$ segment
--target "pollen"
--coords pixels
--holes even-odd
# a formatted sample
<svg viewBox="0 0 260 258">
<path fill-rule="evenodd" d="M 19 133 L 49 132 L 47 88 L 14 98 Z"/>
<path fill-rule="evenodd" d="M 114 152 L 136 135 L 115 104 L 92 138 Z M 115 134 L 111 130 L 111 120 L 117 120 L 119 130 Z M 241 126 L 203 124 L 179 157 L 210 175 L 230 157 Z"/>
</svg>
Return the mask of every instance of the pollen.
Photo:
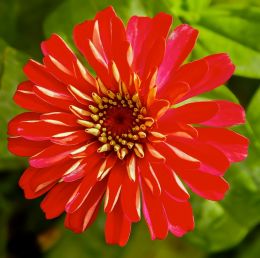
<svg viewBox="0 0 260 258">
<path fill-rule="evenodd" d="M 115 152 L 118 158 L 122 160 L 130 153 L 134 153 L 137 157 L 142 158 L 144 157 L 144 143 L 147 137 L 147 132 L 153 125 L 155 121 L 151 118 L 146 116 L 147 114 L 146 108 L 142 105 L 141 101 L 137 93 L 131 96 L 125 89 L 125 85 L 121 84 L 121 88 L 120 92 L 115 92 L 106 89 L 106 88 L 99 78 L 97 79 L 98 89 L 99 93 L 93 92 L 92 95 L 92 103 L 86 107 L 85 113 L 89 113 L 88 120 L 79 119 L 78 123 L 86 128 L 86 133 L 93 135 L 100 142 L 100 146 L 96 151 L 100 153 L 105 152 Z"/>
</svg>

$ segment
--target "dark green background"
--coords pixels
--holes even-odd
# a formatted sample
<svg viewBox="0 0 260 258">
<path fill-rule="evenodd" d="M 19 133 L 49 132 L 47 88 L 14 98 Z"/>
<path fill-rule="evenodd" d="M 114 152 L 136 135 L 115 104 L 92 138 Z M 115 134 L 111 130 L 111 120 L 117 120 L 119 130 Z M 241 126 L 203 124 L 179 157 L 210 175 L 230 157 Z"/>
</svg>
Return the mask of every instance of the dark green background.
<svg viewBox="0 0 260 258">
<path fill-rule="evenodd" d="M 0 0 L 0 257 L 55 258 L 87 258 L 91 257 L 136 258 L 253 258 L 260 257 L 260 108 L 260 91 L 258 87 L 260 83 L 260 0 L 121 0 Z M 95 224 L 84 234 L 76 235 L 63 228 L 63 218 L 51 221 L 46 221 L 39 207 L 40 200 L 26 201 L 17 185 L 18 180 L 26 164 L 25 160 L 15 157 L 7 152 L 6 143 L 6 124 L 13 116 L 21 111 L 11 100 L 18 83 L 24 79 L 22 68 L 28 58 L 41 59 L 40 42 L 55 32 L 61 35 L 73 47 L 71 33 L 74 25 L 86 19 L 94 18 L 95 12 L 112 4 L 125 22 L 133 15 L 153 15 L 160 11 L 174 15 L 175 21 L 173 27 L 181 23 L 188 23 L 200 30 L 200 37 L 190 59 L 195 59 L 218 52 L 228 52 L 236 66 L 236 73 L 226 85 L 196 99 L 226 99 L 241 103 L 247 111 L 247 125 L 235 129 L 251 138 L 250 153 L 247 161 L 232 166 L 225 176 L 232 186 L 224 201 L 216 203 L 192 196 L 196 225 L 195 231 L 180 239 L 170 236 L 164 241 L 151 241 L 144 221 L 133 226 L 131 237 L 126 247 L 122 248 L 106 245 L 103 237 L 104 217 L 101 213 Z"/>
</svg>

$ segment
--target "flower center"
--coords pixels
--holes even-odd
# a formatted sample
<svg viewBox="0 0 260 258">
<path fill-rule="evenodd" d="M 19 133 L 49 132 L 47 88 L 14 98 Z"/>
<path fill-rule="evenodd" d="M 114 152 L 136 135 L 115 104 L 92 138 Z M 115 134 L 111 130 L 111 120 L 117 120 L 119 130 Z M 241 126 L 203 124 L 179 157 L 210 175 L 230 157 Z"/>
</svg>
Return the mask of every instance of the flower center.
<svg viewBox="0 0 260 258">
<path fill-rule="evenodd" d="M 94 100 L 95 104 L 88 106 L 92 121 L 78 120 L 78 123 L 86 127 L 87 127 L 86 132 L 97 137 L 97 140 L 103 144 L 96 150 L 101 153 L 102 152 L 115 151 L 119 159 L 124 159 L 128 153 L 133 151 L 138 157 L 143 158 L 144 156 L 143 142 L 147 136 L 147 130 L 153 125 L 154 121 L 151 117 L 146 117 L 146 108 L 142 106 L 141 102 L 137 94 L 133 95 L 132 97 L 128 94 L 118 93 L 120 92 L 115 93 L 108 90 L 103 97 L 94 92 L 92 94 L 92 99 Z"/>
</svg>

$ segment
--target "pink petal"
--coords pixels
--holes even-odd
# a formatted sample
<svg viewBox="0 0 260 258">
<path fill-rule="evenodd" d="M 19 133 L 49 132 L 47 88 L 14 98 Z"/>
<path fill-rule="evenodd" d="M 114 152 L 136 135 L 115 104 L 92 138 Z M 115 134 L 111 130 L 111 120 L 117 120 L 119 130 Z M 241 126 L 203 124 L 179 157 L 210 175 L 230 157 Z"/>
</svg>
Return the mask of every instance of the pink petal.
<svg viewBox="0 0 260 258">
<path fill-rule="evenodd" d="M 166 44 L 166 50 L 164 55 L 164 59 L 159 68 L 157 80 L 157 84 L 160 88 L 164 86 L 168 81 L 172 74 L 185 60 L 190 53 L 194 46 L 198 35 L 198 31 L 186 24 L 183 24 L 176 27 L 169 37 Z"/>
<path fill-rule="evenodd" d="M 208 67 L 208 71 L 202 78 L 199 82 L 192 84 L 190 84 L 190 90 L 182 99 L 182 101 L 191 97 L 196 96 L 202 93 L 207 92 L 225 83 L 232 75 L 235 69 L 235 67 L 232 63 L 228 55 L 226 54 L 214 54 L 216 55 L 211 55 L 204 58 L 202 59 L 207 62 Z M 185 81 L 185 77 L 184 76 L 183 81 Z"/>
<path fill-rule="evenodd" d="M 245 112 L 242 106 L 238 104 L 234 103 L 224 100 L 217 100 L 212 102 L 217 103 L 218 111 L 215 116 L 214 116 L 210 119 L 206 121 L 201 123 L 201 124 L 209 126 L 213 126 L 222 127 L 231 126 L 245 123 Z"/>
<path fill-rule="evenodd" d="M 237 133 L 224 128 L 196 128 L 198 132 L 198 140 L 205 142 L 212 145 L 222 151 L 230 161 L 231 162 L 237 162 L 243 160 L 247 157 L 248 151 L 248 146 L 249 142 L 247 138 Z"/>
</svg>

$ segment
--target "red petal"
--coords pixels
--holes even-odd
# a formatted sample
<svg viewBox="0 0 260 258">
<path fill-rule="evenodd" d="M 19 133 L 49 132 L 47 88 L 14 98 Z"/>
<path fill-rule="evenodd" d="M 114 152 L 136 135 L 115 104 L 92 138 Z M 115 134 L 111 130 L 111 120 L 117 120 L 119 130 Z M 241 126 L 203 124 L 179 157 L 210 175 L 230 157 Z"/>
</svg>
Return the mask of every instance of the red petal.
<svg viewBox="0 0 260 258">
<path fill-rule="evenodd" d="M 160 118 L 168 109 L 170 104 L 167 100 L 163 100 L 163 99 L 161 100 L 155 100 L 151 105 L 149 108 L 148 112 L 149 116 L 150 116 L 156 119 Z"/>
<path fill-rule="evenodd" d="M 176 200 L 177 201 L 185 201 L 189 199 L 189 195 L 188 193 L 179 179 L 175 174 L 175 173 L 168 168 L 165 164 L 161 164 L 160 163 L 156 164 L 152 164 L 152 168 L 153 167 L 157 177 L 164 192 L 166 192 L 172 198 Z"/>
<path fill-rule="evenodd" d="M 45 112 L 49 112 L 53 111 L 54 107 L 50 104 L 44 101 L 40 98 L 33 92 L 33 88 L 34 84 L 33 83 L 29 81 L 25 81 L 18 85 L 17 90 L 13 98 L 16 104 L 25 109 L 35 112 L 43 113 Z"/>
<path fill-rule="evenodd" d="M 183 170 L 177 172 L 179 175 L 191 189 L 194 192 L 200 196 L 206 199 L 213 200 L 217 201 L 223 199 L 226 192 L 229 188 L 229 186 L 227 182 L 221 177 L 205 173 L 204 171 L 195 170 L 185 171 L 187 170 Z"/>
<path fill-rule="evenodd" d="M 189 138 L 196 138 L 198 134 L 196 128 L 188 124 L 178 123 L 178 121 L 172 121 L 170 122 L 169 116 L 171 115 L 171 111 L 170 110 L 169 115 L 167 111 L 166 114 L 160 118 L 157 122 L 157 126 L 156 130 L 163 134 L 185 135 Z"/>
<path fill-rule="evenodd" d="M 168 82 L 169 78 L 172 74 L 184 61 L 190 53 L 194 46 L 198 35 L 198 31 L 186 24 L 183 24 L 176 27 L 167 40 L 166 49 L 163 61 L 159 68 L 157 80 L 157 84 L 160 88 Z"/>
<path fill-rule="evenodd" d="M 55 177 L 52 180 L 45 184 L 41 185 L 41 187 L 35 187 L 33 188 L 31 184 L 32 180 L 33 180 L 38 176 L 39 170 L 39 169 L 34 168 L 30 167 L 26 169 L 22 175 L 19 181 L 19 186 L 24 190 L 25 198 L 29 199 L 33 199 L 38 197 L 49 191 L 56 183 L 57 181 Z"/>
<path fill-rule="evenodd" d="M 29 160 L 30 165 L 36 168 L 40 168 L 49 167 L 61 161 L 69 158 L 69 154 L 77 147 L 73 146 L 67 146 L 55 145 L 53 144 L 45 149 L 41 152 L 36 155 L 31 157 Z"/>
<path fill-rule="evenodd" d="M 167 82 L 165 84 L 158 88 L 158 98 L 168 99 L 173 105 L 183 99 L 184 96 L 190 92 L 192 86 L 197 84 L 201 82 L 207 73 L 209 68 L 208 67 L 208 63 L 203 59 L 183 65 L 178 69 L 168 76 Z"/>
<path fill-rule="evenodd" d="M 100 146 L 100 144 L 96 141 L 94 141 L 87 144 L 88 145 L 83 145 L 83 146 L 77 149 L 71 153 L 70 152 L 70 157 L 73 158 L 86 158 L 91 156 L 92 154 L 97 152 L 97 150 Z"/>
<path fill-rule="evenodd" d="M 150 62 L 150 57 L 151 51 L 157 44 L 158 40 L 162 38 L 165 39 L 167 35 L 171 25 L 172 21 L 172 17 L 168 15 L 163 13 L 159 13 L 153 18 L 141 17 L 133 16 L 129 21 L 127 27 L 127 37 L 133 49 L 134 58 L 133 63 L 134 70 L 135 70 L 143 80 L 148 75 L 147 71 L 148 71 L 154 67 L 158 67 L 161 61 L 162 56 L 163 52 L 161 53 L 161 57 L 154 59 L 154 62 Z M 149 63 L 150 68 L 146 67 Z M 159 53 L 161 49 L 160 46 Z"/>
<path fill-rule="evenodd" d="M 39 86 L 35 86 L 34 85 L 33 90 L 37 97 L 46 102 L 56 107 L 56 108 L 68 111 L 70 107 L 70 105 L 74 105 L 73 104 L 78 106 L 79 104 L 72 96 L 67 94 L 67 93 L 59 91 L 59 92 L 54 89 L 47 89 L 44 87 Z"/>
<path fill-rule="evenodd" d="M 172 234 L 179 237 L 184 235 L 185 233 L 194 229 L 194 220 L 192 210 L 192 208 L 189 202 L 179 202 L 171 198 L 166 194 L 164 194 L 163 197 L 163 204 L 168 218 L 169 226 L 169 230 L 170 230 Z"/>
<path fill-rule="evenodd" d="M 229 161 L 223 153 L 214 147 L 212 146 L 195 140 L 183 138 L 181 137 L 169 136 L 167 139 L 167 143 L 168 143 L 174 146 L 189 155 L 195 158 L 200 161 L 201 165 L 200 166 L 201 169 L 206 172 L 215 175 L 223 175 L 229 167 L 230 165 Z"/>
<path fill-rule="evenodd" d="M 160 100 L 160 98 L 167 99 L 171 104 L 175 104 L 176 103 L 185 95 L 190 91 L 190 87 L 189 84 L 183 81 L 179 81 L 177 82 L 171 83 L 168 85 L 163 87 L 158 90 L 157 96 Z"/>
<path fill-rule="evenodd" d="M 144 159 L 138 163 L 139 172 L 142 178 L 142 183 L 147 185 L 147 186 L 151 192 L 154 196 L 159 196 L 161 193 L 161 186 L 159 181 L 153 168 L 149 162 L 146 158 Z"/>
<path fill-rule="evenodd" d="M 234 71 L 235 67 L 232 63 L 228 55 L 226 54 L 217 54 L 209 56 L 208 56 L 202 59 L 207 62 L 208 68 L 208 72 L 203 76 L 199 82 L 192 84 L 190 84 L 190 90 L 182 99 L 182 101 L 205 92 L 207 92 L 225 83 L 232 75 Z M 183 81 L 185 81 L 185 77 L 184 76 Z"/>
<path fill-rule="evenodd" d="M 44 41 L 41 43 L 41 47 L 42 51 L 45 56 L 49 56 L 49 55 L 57 60 L 63 67 L 64 72 L 68 73 L 69 75 L 73 76 L 75 67 L 75 63 L 77 62 L 77 58 L 76 56 L 62 39 L 59 35 L 55 34 L 52 34 L 50 38 L 48 40 Z"/>
<path fill-rule="evenodd" d="M 223 100 L 220 100 L 216 101 L 212 101 L 217 104 L 218 108 L 218 110 L 217 114 L 210 119 L 202 123 L 201 124 L 209 126 L 216 126 L 218 127 L 231 126 L 245 123 L 245 112 L 242 106 L 239 105 L 228 101 Z"/>
<path fill-rule="evenodd" d="M 26 122 L 38 120 L 40 118 L 40 114 L 35 113 L 31 112 L 25 112 L 16 116 L 11 120 L 9 121 L 8 128 L 8 134 L 11 135 L 18 136 L 19 134 L 18 127 L 21 122 Z"/>
<path fill-rule="evenodd" d="M 105 234 L 106 242 L 109 244 L 117 244 L 121 246 L 124 246 L 127 242 L 129 238 L 131 230 L 131 223 L 124 214 L 119 202 L 115 207 L 112 212 L 108 213 L 107 216 L 105 227 Z"/>
<path fill-rule="evenodd" d="M 77 120 L 78 118 L 74 115 L 70 113 L 62 112 L 53 112 L 49 113 L 41 114 L 40 119 L 47 122 L 50 121 L 54 123 L 63 124 L 67 126 L 75 127 L 79 127 L 79 123 L 78 125 Z"/>
<path fill-rule="evenodd" d="M 231 162 L 237 162 L 245 159 L 247 155 L 248 151 L 248 146 L 249 142 L 248 139 L 241 135 L 237 133 L 224 128 L 196 128 L 198 132 L 198 140 L 205 142 L 212 145 L 222 151 L 230 161 Z"/>
<path fill-rule="evenodd" d="M 134 181 L 129 178 L 129 176 L 125 176 L 124 179 L 120 196 L 121 200 L 122 209 L 124 213 L 129 220 L 133 222 L 136 222 L 140 220 L 140 192 L 138 184 L 138 180 Z"/>
<path fill-rule="evenodd" d="M 38 153 L 50 145 L 50 142 L 48 141 L 39 141 L 41 142 L 31 141 L 27 140 L 20 137 L 9 137 L 8 140 L 8 150 L 12 153 L 19 156 L 32 156 Z"/>
<path fill-rule="evenodd" d="M 33 120 L 31 121 L 22 121 L 17 124 L 17 134 L 22 137 L 31 140 L 38 140 L 36 141 L 46 140 L 50 139 L 52 136 L 57 134 L 66 132 L 68 131 L 68 127 L 63 125 L 57 124 L 53 124 L 50 120 L 49 122 L 37 120 Z"/>
<path fill-rule="evenodd" d="M 149 229 L 151 237 L 153 240 L 157 238 L 159 239 L 163 239 L 167 236 L 168 230 L 168 223 L 164 208 L 161 200 L 158 196 L 154 196 L 148 187 L 144 182 L 144 180 L 141 180 L 142 194 L 143 201 L 142 203 L 143 213 Z"/>
<path fill-rule="evenodd" d="M 88 143 L 88 142 L 91 137 L 91 136 L 84 131 L 82 130 L 78 130 L 80 131 L 75 131 L 58 134 L 52 136 L 51 141 L 56 144 L 63 145 L 77 145 L 81 143 Z"/>
<path fill-rule="evenodd" d="M 86 176 L 86 174 L 87 174 L 91 173 L 89 171 L 95 175 L 96 176 L 98 169 L 97 167 L 100 163 L 100 157 L 97 155 L 95 154 L 91 156 L 90 157 L 81 159 L 82 160 L 75 159 L 78 160 L 77 167 L 74 166 L 67 171 L 66 172 L 63 177 L 62 179 L 66 182 L 72 182 L 80 179 Z"/>
<path fill-rule="evenodd" d="M 84 177 L 79 186 L 74 196 L 72 196 L 66 206 L 66 212 L 69 213 L 73 213 L 79 209 L 83 204 L 86 199 L 91 192 L 92 188 L 94 187 L 97 182 L 97 176 L 99 165 L 97 165 L 98 161 L 99 160 L 97 160 L 93 162 L 95 165 L 89 167 L 89 170 L 87 166 L 84 170 L 85 172 Z"/>
<path fill-rule="evenodd" d="M 24 72 L 27 76 L 29 80 L 33 82 L 35 84 L 44 87 L 46 87 L 46 89 L 51 89 L 54 91 L 60 92 L 64 92 L 68 94 L 68 92 L 65 85 L 57 80 L 47 71 L 45 66 L 33 60 L 29 60 L 25 66 L 24 67 Z"/>
<path fill-rule="evenodd" d="M 123 77 L 123 80 L 129 81 L 129 65 L 127 61 L 127 56 L 128 46 L 126 40 L 125 30 L 122 22 L 116 15 L 112 7 L 108 7 L 97 14 L 94 20 L 86 21 L 83 23 L 76 26 L 74 30 L 74 39 L 77 46 L 86 58 L 106 86 L 114 87 L 111 80 L 109 68 L 109 64 L 113 61 L 115 62 L 119 70 L 120 75 Z"/>
<path fill-rule="evenodd" d="M 187 154 L 181 151 L 174 147 L 164 143 L 157 143 L 157 144 L 153 146 L 155 147 L 157 151 L 161 153 L 166 159 L 166 164 L 168 164 L 173 170 L 186 169 L 194 169 L 199 168 L 200 164 L 200 162 Z"/>
<path fill-rule="evenodd" d="M 127 176 L 127 171 L 124 163 L 118 162 L 117 163 L 112 169 L 110 172 L 107 187 L 107 192 L 106 192 L 104 208 L 106 213 L 108 213 L 112 211 L 116 204 L 119 198 L 120 193 L 124 179 L 125 176 Z"/>
<path fill-rule="evenodd" d="M 78 210 L 73 213 L 67 213 L 65 221 L 65 226 L 70 229 L 74 231 L 76 233 L 81 233 L 93 223 L 98 213 L 98 210 L 101 204 L 102 199 L 105 189 L 105 181 L 101 181 L 94 186 L 90 193 L 87 197 L 83 204 Z"/>
<path fill-rule="evenodd" d="M 41 207 L 42 209 L 45 213 L 47 219 L 51 219 L 57 217 L 63 213 L 65 208 L 65 206 L 71 196 L 76 189 L 78 185 L 78 182 L 70 183 L 68 183 L 62 182 L 58 184 L 49 192 L 41 203 Z"/>
<path fill-rule="evenodd" d="M 78 87 L 78 86 L 82 89 L 89 90 L 94 89 L 94 79 L 83 66 L 79 61 L 76 56 L 72 51 L 62 39 L 62 38 L 55 34 L 54 34 L 47 40 L 41 43 L 41 47 L 44 54 L 46 56 L 44 60 L 47 67 L 50 71 L 62 81 L 67 84 L 71 84 Z"/>
<path fill-rule="evenodd" d="M 218 106 L 215 102 L 211 101 L 205 101 L 203 102 L 198 102 L 190 103 L 174 109 L 170 109 L 166 112 L 162 118 L 161 122 L 164 121 L 168 121 L 169 124 L 171 120 L 174 123 L 178 123 L 193 124 L 201 123 L 210 119 L 218 112 Z"/>
</svg>

